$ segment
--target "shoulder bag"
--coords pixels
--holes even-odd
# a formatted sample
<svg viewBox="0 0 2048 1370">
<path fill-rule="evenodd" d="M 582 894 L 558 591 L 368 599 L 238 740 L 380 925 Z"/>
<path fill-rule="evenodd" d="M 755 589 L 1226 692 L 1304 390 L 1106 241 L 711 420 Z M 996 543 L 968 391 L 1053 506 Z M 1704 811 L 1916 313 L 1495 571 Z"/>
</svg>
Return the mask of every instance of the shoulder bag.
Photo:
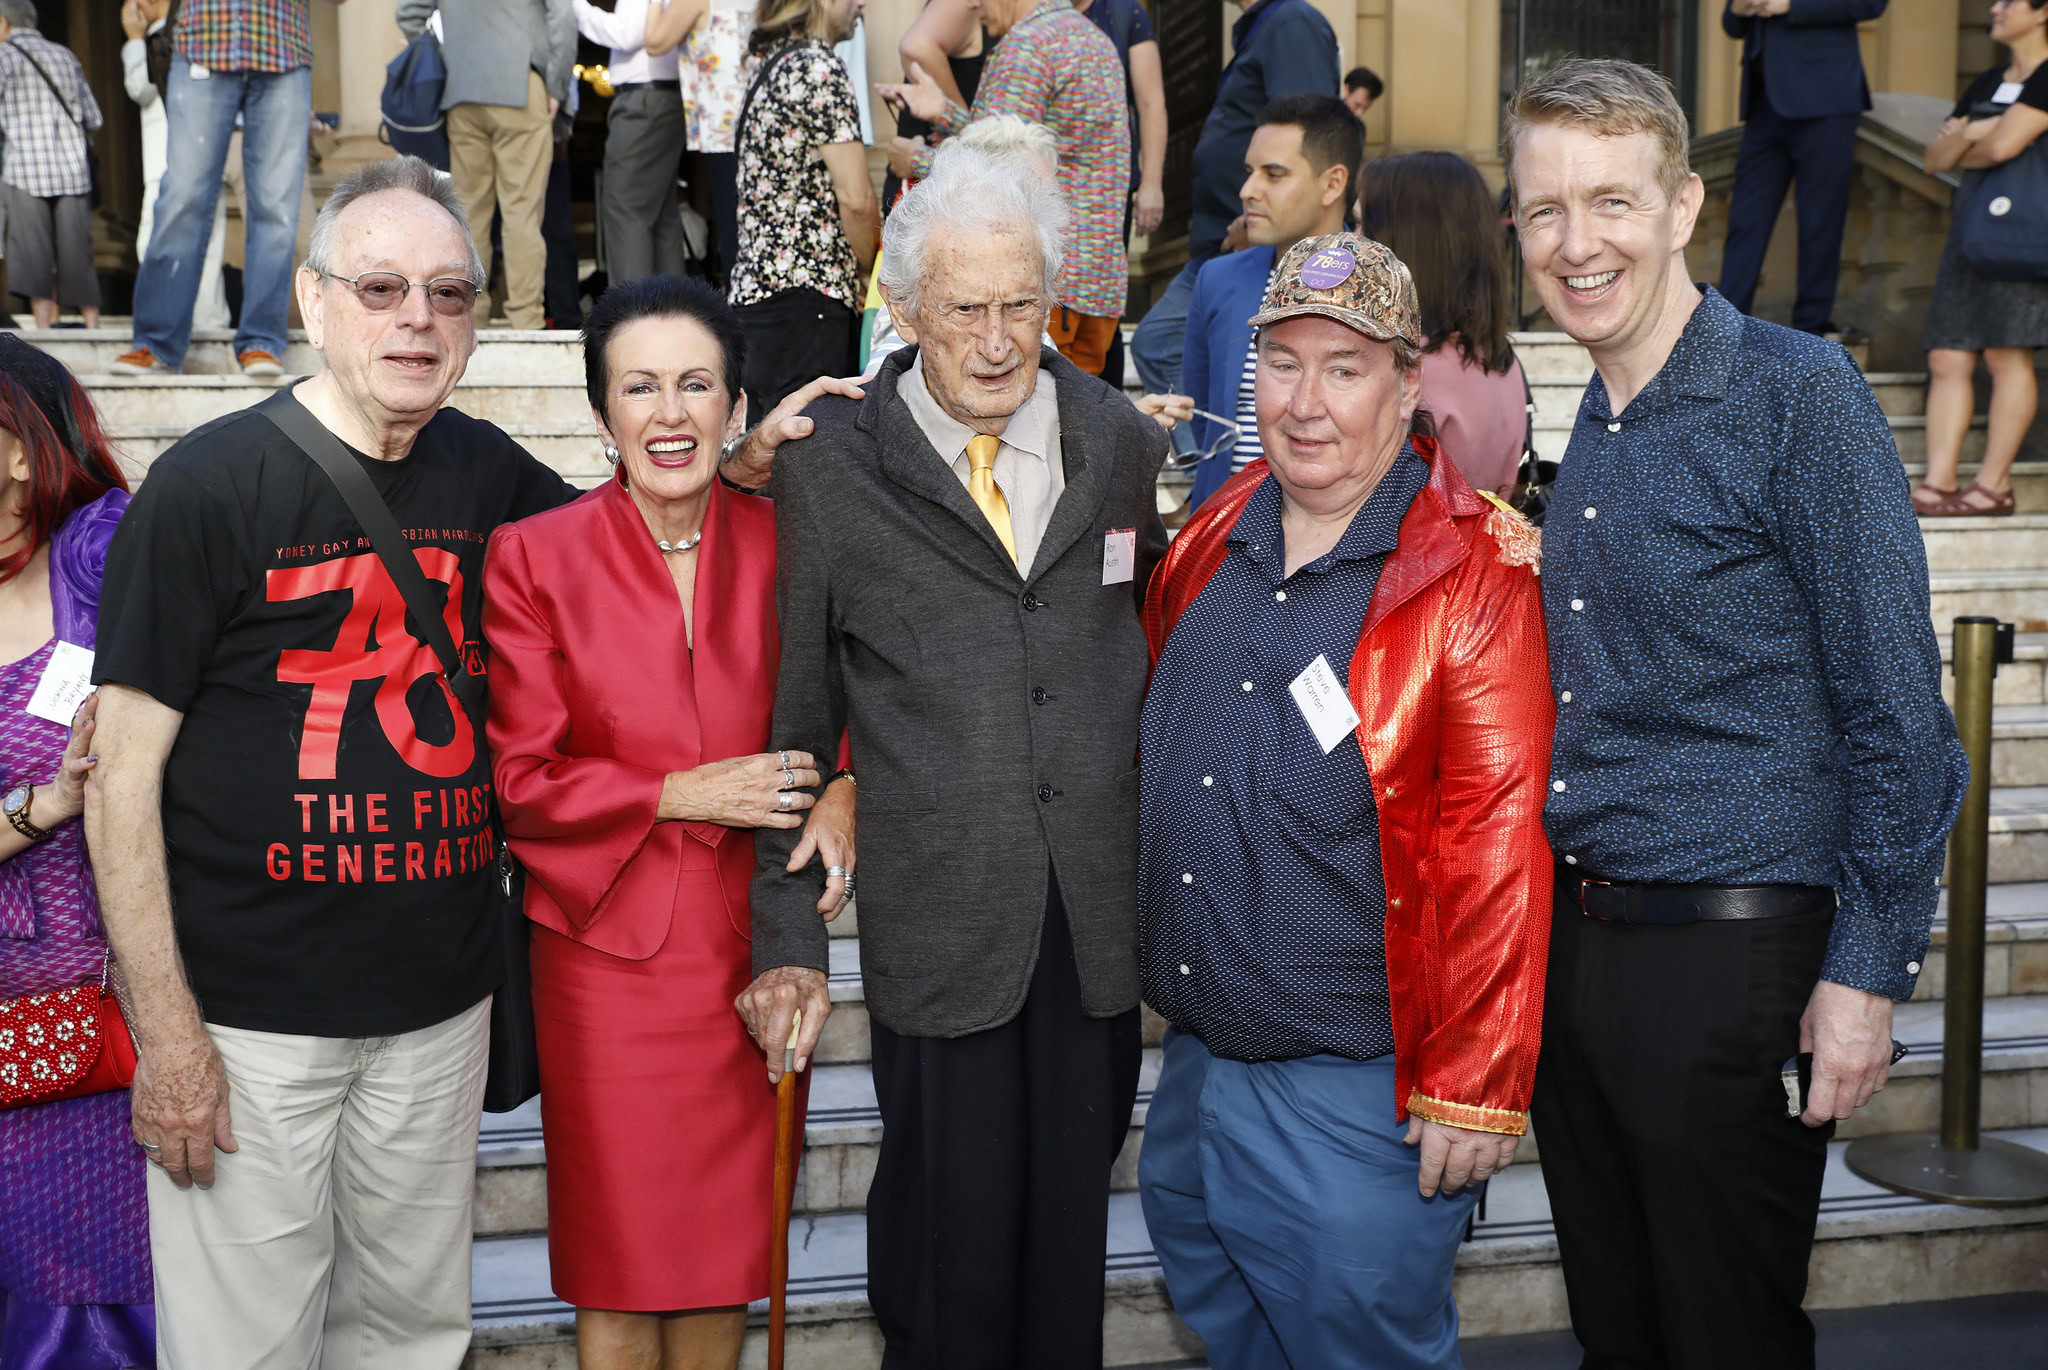
<svg viewBox="0 0 2048 1370">
<path fill-rule="evenodd" d="M 1996 279 L 2033 281 L 2048 280 L 2048 136 L 2044 136 L 2003 164 L 1973 173 L 1953 200 L 1958 250 L 1967 264 L 1979 274 Z M 1993 117 L 2011 106 L 1984 104 L 1972 108 L 1972 118 Z"/>
<path fill-rule="evenodd" d="M 26 48 L 8 39 L 9 44 L 16 49 L 41 78 L 68 118 L 72 120 L 80 132 L 84 147 L 89 180 L 89 207 L 97 209 L 101 202 L 101 180 L 99 162 L 91 134 L 86 128 L 83 120 L 71 107 L 50 75 Z"/>
<path fill-rule="evenodd" d="M 482 748 L 487 707 L 487 683 L 460 655 L 417 561 L 389 509 L 352 453 L 286 390 L 256 408 L 328 475 L 356 518 L 442 666 L 445 683 L 467 713 Z M 524 875 L 510 851 L 501 824 L 494 821 L 497 854 L 486 914 L 498 929 L 506 978 L 492 1000 L 490 1051 L 483 1106 L 485 1112 L 508 1112 L 539 1094 L 539 1081 L 530 974 L 530 929 L 524 913 Z"/>
</svg>

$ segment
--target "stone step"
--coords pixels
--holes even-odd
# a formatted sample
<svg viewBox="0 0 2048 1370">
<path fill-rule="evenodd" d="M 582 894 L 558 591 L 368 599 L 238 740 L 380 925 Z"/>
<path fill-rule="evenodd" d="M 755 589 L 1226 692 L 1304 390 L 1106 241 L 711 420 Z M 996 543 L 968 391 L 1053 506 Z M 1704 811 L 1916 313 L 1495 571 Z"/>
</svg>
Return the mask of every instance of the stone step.
<svg viewBox="0 0 2048 1370">
<path fill-rule="evenodd" d="M 1536 417 L 1539 425 L 1571 425 L 1579 412 L 1584 393 L 1593 373 L 1589 364 L 1582 372 L 1561 372 L 1553 374 L 1529 373 L 1530 390 L 1537 406 Z M 1866 377 L 1882 409 L 1887 415 L 1905 417 L 1924 415 L 1927 378 L 1925 373 L 1872 373 Z"/>
<path fill-rule="evenodd" d="M 2021 460 L 2012 467 L 2012 480 L 2018 515 L 2048 512 L 2048 461 L 2031 461 Z M 1966 440 L 1964 458 L 1958 473 L 1959 485 L 1966 486 L 1977 476 L 1983 452 L 1983 433 L 1981 429 L 1972 432 Z M 1924 477 L 1926 469 L 1923 450 L 1903 459 L 1908 479 L 1916 483 Z"/>
<path fill-rule="evenodd" d="M 1925 417 L 1915 414 L 1894 414 L 1888 419 L 1901 459 L 1910 468 L 1925 468 Z M 1571 418 L 1544 420 L 1540 417 L 1533 434 L 1539 455 L 1545 459 L 1561 461 L 1568 446 L 1573 426 Z M 1982 460 L 1985 440 L 1985 419 L 1978 415 L 1964 441 L 1962 462 L 1972 468 Z M 2044 486 L 2031 500 L 2023 494 L 2020 504 L 2021 511 L 2032 512 L 2048 508 L 2048 486 Z M 2034 476 L 2048 475 L 2048 463 L 2020 463 L 2020 469 Z"/>
<path fill-rule="evenodd" d="M 1994 706 L 1991 761 L 1992 784 L 1996 786 L 2048 786 L 2048 705 Z"/>
<path fill-rule="evenodd" d="M 260 380 L 237 375 L 118 376 L 87 375 L 79 378 L 91 393 L 107 428 L 123 430 L 138 425 L 191 428 L 259 401 L 290 379 Z M 590 409 L 580 369 L 557 368 L 543 377 L 494 379 L 471 371 L 456 387 L 448 402 L 467 413 L 507 427 L 524 424 L 555 425 L 566 431 L 592 432 Z"/>
<path fill-rule="evenodd" d="M 2022 898 L 1996 894 L 1999 917 L 1989 941 L 1997 954 L 1988 956 L 1982 1118 L 1985 1127 L 2048 1127 L 2048 911 L 2032 922 L 2001 916 L 2016 907 L 2039 907 L 2048 885 Z M 871 1076 L 865 1063 L 815 1066 L 795 1199 L 796 1212 L 817 1214 L 856 1211 L 864 1206 L 883 1132 Z M 545 1155 L 537 1100 L 509 1114 L 486 1116 L 479 1144 L 475 1225 L 478 1236 L 502 1236 L 546 1230 Z M 1938 1126 L 1944 1013 L 1940 1000 L 1929 996 L 1898 1007 L 1892 1033 L 1909 1049 L 1885 1091 L 1837 1129 L 1843 1138 Z M 1132 1191 L 1160 1055 L 1157 1049 L 1146 1049 L 1141 1065 L 1138 1094 L 1127 1142 L 1111 1173 L 1114 1192 Z M 1540 1161 L 1540 1138 L 1533 1137 L 1518 1151 L 1517 1164 Z M 1945 961 L 1931 955 L 1921 984 L 1939 980 Z"/>
<path fill-rule="evenodd" d="M 2048 704 L 2048 633 L 2016 633 L 2015 662 L 1999 667 L 1994 678 L 1993 694 L 1995 706 L 2038 704 Z M 1953 657 L 1953 638 L 1948 632 L 1938 634 L 1943 661 L 1942 686 L 1945 699 L 1953 703 L 1954 692 Z"/>
<path fill-rule="evenodd" d="M 1894 1195 L 1854 1176 L 1842 1161 L 1846 1141 L 1831 1145 L 1806 1304 L 1817 1309 L 1897 1303 L 1901 1298 L 1936 1299 L 2037 1289 L 2048 1262 L 2048 1209 L 1967 1209 Z M 1456 1289 L 1463 1337 L 1477 1337 L 1561 1329 L 1569 1323 L 1547 1198 L 1537 1167 L 1517 1166 L 1490 1182 L 1482 1219 L 1457 1257 Z M 792 1370 L 869 1370 L 880 1365 L 880 1339 L 866 1297 L 865 1215 L 845 1213 L 799 1216 L 791 1230 L 788 1364 Z M 529 1235 L 479 1240 L 473 1258 L 473 1345 L 464 1370 L 566 1370 L 574 1364 L 572 1312 L 551 1294 L 545 1237 Z M 1172 1311 L 1136 1193 L 1112 1194 L 1105 1265 L 1105 1364 L 1118 1367 L 1198 1363 L 1201 1344 Z M 762 1364 L 766 1303 L 753 1306 L 744 1365 Z M 1994 1133 L 2021 1144 L 2048 1149 L 2048 1127 Z"/>
<path fill-rule="evenodd" d="M 2048 513 L 2026 513 L 2007 516 L 1978 516 L 1923 518 L 1919 521 L 1931 570 L 2007 570 L 2048 567 Z"/>
<path fill-rule="evenodd" d="M 2048 881 L 1990 885 L 1987 898 L 1985 945 L 1985 993 L 1987 1001 L 2011 995 L 2048 995 Z M 1946 995 L 1947 891 L 1943 892 L 1928 954 L 1914 995 L 1915 1001 L 1941 1001 Z"/>
<path fill-rule="evenodd" d="M 798 1213 L 854 1212 L 864 1207 L 875 1168 L 882 1128 L 871 1071 L 863 1064 L 814 1066 L 794 1203 Z M 475 1231 L 480 1236 L 497 1236 L 546 1230 L 545 1155 L 538 1099 L 510 1113 L 485 1116 L 479 1142 Z M 1112 1171 L 1112 1188 L 1120 1192 L 1135 1189 L 1137 1162 L 1149 1103 L 1159 1070 L 1160 1051 L 1149 1047 L 1142 1057 L 1137 1099 L 1126 1143 Z"/>
<path fill-rule="evenodd" d="M 479 330 L 479 347 L 467 367 L 468 380 L 548 379 L 582 375 L 583 356 L 578 334 L 570 331 Z M 107 375 L 113 359 L 132 349 L 132 334 L 129 326 L 103 326 L 97 329 L 18 329 L 16 335 L 55 356 L 83 380 Z M 182 368 L 185 375 L 241 376 L 229 330 L 195 330 Z M 291 329 L 282 363 L 292 374 L 310 374 L 320 368 L 320 353 L 308 344 L 303 330 Z"/>
<path fill-rule="evenodd" d="M 2048 881 L 2048 786 L 1995 787 L 1990 792 L 1989 879 L 1994 885 Z"/>
<path fill-rule="evenodd" d="M 499 425 L 535 456 L 563 474 L 571 482 L 587 488 L 601 483 L 613 470 L 602 454 L 602 446 L 586 411 L 579 423 L 510 423 Z M 191 425 L 165 423 L 110 426 L 106 433 L 122 459 L 123 467 L 131 477 L 140 480 L 153 460 L 191 430 Z"/>
<path fill-rule="evenodd" d="M 1930 573 L 1931 611 L 1934 624 L 1947 628 L 1956 617 L 1989 615 L 2016 624 L 2019 631 L 2032 633 L 2048 630 L 2048 569 L 1974 570 L 1936 571 Z"/>
</svg>

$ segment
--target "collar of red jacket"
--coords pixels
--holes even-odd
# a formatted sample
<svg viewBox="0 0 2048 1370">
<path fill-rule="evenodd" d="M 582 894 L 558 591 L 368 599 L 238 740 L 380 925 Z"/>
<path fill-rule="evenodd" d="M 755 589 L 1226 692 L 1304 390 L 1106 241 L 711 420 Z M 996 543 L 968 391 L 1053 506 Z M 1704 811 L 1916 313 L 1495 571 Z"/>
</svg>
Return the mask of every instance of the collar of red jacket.
<svg viewBox="0 0 2048 1370">
<path fill-rule="evenodd" d="M 1385 562 L 1361 631 L 1361 641 L 1391 611 L 1462 562 L 1469 553 L 1479 519 L 1493 509 L 1470 487 L 1433 438 L 1416 435 L 1407 445 L 1431 467 L 1429 480 L 1402 522 L 1397 549 Z M 1193 602 L 1228 553 L 1228 536 L 1256 489 L 1272 475 L 1266 460 L 1253 461 L 1205 502 L 1176 538 L 1147 595 L 1144 619 L 1155 662 L 1180 614 Z"/>
</svg>

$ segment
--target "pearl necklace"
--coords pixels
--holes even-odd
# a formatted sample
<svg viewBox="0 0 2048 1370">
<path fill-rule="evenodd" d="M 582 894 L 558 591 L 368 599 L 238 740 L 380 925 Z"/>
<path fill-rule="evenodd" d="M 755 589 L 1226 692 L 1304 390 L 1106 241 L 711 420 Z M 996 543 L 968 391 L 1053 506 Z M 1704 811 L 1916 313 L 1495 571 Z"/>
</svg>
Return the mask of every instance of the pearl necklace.
<svg viewBox="0 0 2048 1370">
<path fill-rule="evenodd" d="M 688 552 L 695 549 L 702 540 L 703 534 L 701 528 L 698 533 L 684 540 L 675 543 L 671 543 L 665 540 L 657 539 L 657 545 L 662 553 L 667 554 Z"/>
</svg>

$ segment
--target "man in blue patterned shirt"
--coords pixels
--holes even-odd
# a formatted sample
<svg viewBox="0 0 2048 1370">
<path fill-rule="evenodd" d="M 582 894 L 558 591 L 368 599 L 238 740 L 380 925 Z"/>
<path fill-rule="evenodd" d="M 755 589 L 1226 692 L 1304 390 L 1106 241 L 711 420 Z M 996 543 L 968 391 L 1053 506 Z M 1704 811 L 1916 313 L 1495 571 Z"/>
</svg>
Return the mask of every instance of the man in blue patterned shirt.
<svg viewBox="0 0 2048 1370">
<path fill-rule="evenodd" d="M 1910 996 L 1928 944 L 1945 841 L 1968 774 L 1940 688 L 1924 551 L 1889 428 L 1869 388 L 1840 346 L 1750 317 L 1687 277 L 1684 255 L 1704 193 L 1687 163 L 1687 121 L 1664 78 L 1631 63 L 1567 61 L 1528 82 L 1510 105 L 1506 153 L 1527 272 L 1553 319 L 1590 351 L 1595 367 L 1552 498 L 1542 577 L 1558 716 L 1545 824 L 1560 862 L 1536 1117 L 1574 1323 L 1589 1366 L 1811 1368 L 1813 1328 L 1801 1309 L 1829 1136 L 1889 1075 L 1893 1001 Z M 1780 1068 L 1805 1051 L 1813 1061 L 1804 1113 L 1789 1117 Z"/>
</svg>

